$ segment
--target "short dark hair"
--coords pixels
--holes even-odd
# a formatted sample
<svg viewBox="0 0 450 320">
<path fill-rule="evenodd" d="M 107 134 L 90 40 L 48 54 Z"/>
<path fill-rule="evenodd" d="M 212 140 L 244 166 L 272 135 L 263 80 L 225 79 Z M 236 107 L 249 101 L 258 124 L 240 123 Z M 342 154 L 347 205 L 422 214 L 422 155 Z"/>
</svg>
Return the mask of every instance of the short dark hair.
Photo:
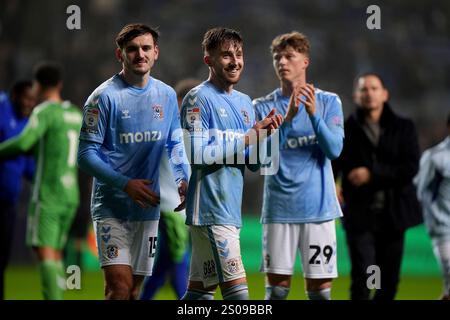
<svg viewBox="0 0 450 320">
<path fill-rule="evenodd" d="M 16 82 L 15 82 L 11 88 L 10 92 L 10 96 L 13 97 L 18 97 L 22 95 L 26 89 L 31 88 L 32 86 L 32 82 L 28 80 L 21 80 Z"/>
<path fill-rule="evenodd" d="M 205 33 L 202 44 L 203 51 L 206 53 L 216 49 L 224 43 L 228 41 L 233 42 L 231 43 L 242 45 L 243 41 L 241 34 L 237 31 L 232 29 L 221 27 L 217 27 L 209 30 Z"/>
<path fill-rule="evenodd" d="M 133 24 L 129 24 L 123 27 L 121 31 L 117 35 L 115 41 L 118 48 L 123 49 L 126 43 L 139 36 L 147 34 L 151 34 L 155 45 L 158 43 L 159 33 L 156 28 L 153 28 L 144 24 L 138 23 Z"/>
<path fill-rule="evenodd" d="M 281 51 L 285 49 L 289 46 L 293 48 L 296 51 L 305 55 L 309 58 L 310 52 L 310 44 L 309 40 L 305 35 L 297 31 L 293 31 L 289 33 L 282 34 L 274 38 L 270 47 L 272 54 Z"/>
<path fill-rule="evenodd" d="M 385 82 L 382 76 L 379 74 L 375 72 L 364 72 L 366 73 L 362 73 L 355 78 L 354 83 L 354 87 L 356 90 L 358 83 L 359 79 L 362 78 L 370 76 L 374 76 L 374 77 L 378 78 L 381 84 L 384 89 L 387 89 Z"/>
<path fill-rule="evenodd" d="M 55 62 L 41 62 L 34 68 L 33 77 L 42 87 L 48 88 L 55 87 L 62 82 L 62 67 L 59 63 Z"/>
</svg>

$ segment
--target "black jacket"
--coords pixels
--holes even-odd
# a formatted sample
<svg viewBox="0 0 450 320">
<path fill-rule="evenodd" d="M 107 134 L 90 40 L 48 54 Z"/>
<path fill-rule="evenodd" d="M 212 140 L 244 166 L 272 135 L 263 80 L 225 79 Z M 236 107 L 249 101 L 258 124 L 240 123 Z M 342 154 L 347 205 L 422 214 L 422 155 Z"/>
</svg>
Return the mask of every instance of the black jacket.
<svg viewBox="0 0 450 320">
<path fill-rule="evenodd" d="M 343 208 L 344 214 L 343 220 L 346 230 L 357 230 L 361 231 L 378 229 L 381 225 L 382 230 L 403 230 L 422 223 L 422 216 L 419 203 L 416 197 L 416 190 L 412 180 L 418 170 L 420 154 L 415 127 L 411 120 L 400 117 L 393 113 L 389 105 L 385 104 L 380 121 L 380 137 L 378 146 L 374 146 L 367 137 L 361 126 L 363 115 L 359 109 L 345 121 L 345 137 L 343 150 L 341 156 L 332 163 L 336 174 L 342 173 L 342 185 L 345 204 Z M 352 169 L 363 166 L 371 171 L 371 182 L 358 188 L 348 182 L 347 176 Z M 384 194 L 384 210 L 380 213 L 370 209 L 370 205 L 376 192 L 381 190 Z"/>
</svg>

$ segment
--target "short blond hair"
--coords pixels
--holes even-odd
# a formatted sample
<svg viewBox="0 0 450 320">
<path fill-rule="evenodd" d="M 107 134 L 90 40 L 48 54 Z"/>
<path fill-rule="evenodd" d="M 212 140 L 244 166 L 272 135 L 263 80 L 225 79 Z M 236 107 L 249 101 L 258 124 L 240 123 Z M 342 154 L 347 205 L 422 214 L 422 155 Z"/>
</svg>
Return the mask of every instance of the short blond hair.
<svg viewBox="0 0 450 320">
<path fill-rule="evenodd" d="M 272 54 L 283 50 L 289 46 L 298 52 L 304 54 L 309 57 L 310 49 L 310 44 L 309 40 L 305 35 L 301 33 L 296 31 L 292 31 L 292 32 L 279 35 L 273 39 L 270 49 L 271 49 Z"/>
</svg>

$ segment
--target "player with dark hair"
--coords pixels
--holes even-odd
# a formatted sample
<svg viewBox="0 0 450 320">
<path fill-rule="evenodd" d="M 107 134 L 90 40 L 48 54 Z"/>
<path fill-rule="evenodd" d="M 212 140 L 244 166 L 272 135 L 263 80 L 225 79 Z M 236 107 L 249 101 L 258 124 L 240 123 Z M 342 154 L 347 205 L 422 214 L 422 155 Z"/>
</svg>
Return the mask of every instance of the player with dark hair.
<svg viewBox="0 0 450 320">
<path fill-rule="evenodd" d="M 81 126 L 82 117 L 78 108 L 67 101 L 63 101 L 60 95 L 63 83 L 61 66 L 53 62 L 44 62 L 37 65 L 34 71 L 33 89 L 40 104 L 33 109 L 28 123 L 20 135 L 0 144 L 0 157 L 4 158 L 23 153 L 33 150 L 36 158 L 36 171 L 34 176 L 32 196 L 29 211 L 27 227 L 27 244 L 33 248 L 37 255 L 39 262 L 43 294 L 45 299 L 62 299 L 65 286 L 65 272 L 62 261 L 62 249 L 64 248 L 69 230 L 79 203 L 79 194 L 77 178 L 76 157 L 78 145 L 77 136 Z"/>
<path fill-rule="evenodd" d="M 20 155 L 4 161 L 0 161 L 0 252 L 2 253 L 0 257 L 0 300 L 4 299 L 4 275 L 8 262 L 13 238 L 13 234 L 17 212 L 17 204 L 22 188 L 22 177 L 24 176 L 31 181 L 34 170 L 34 162 L 32 157 Z M 4 141 L 18 135 L 23 129 L 27 123 L 30 114 L 35 104 L 35 98 L 32 92 L 32 85 L 31 81 L 19 81 L 14 84 L 9 95 L 5 92 L 0 92 L 0 142 Z"/>
<path fill-rule="evenodd" d="M 105 299 L 137 299 L 143 278 L 152 274 L 153 263 L 156 251 L 158 226 L 160 211 L 159 169 L 163 148 L 167 150 L 169 161 L 172 168 L 181 204 L 174 211 L 181 211 L 185 205 L 185 193 L 187 189 L 188 167 L 182 137 L 176 94 L 173 89 L 164 83 L 150 76 L 150 72 L 159 55 L 158 34 L 155 29 L 142 24 L 132 24 L 124 27 L 117 36 L 116 57 L 122 66 L 121 72 L 100 85 L 89 97 L 84 107 L 84 120 L 80 135 L 80 146 L 78 158 L 80 168 L 95 177 L 94 181 L 91 210 L 95 230 L 100 261 L 105 279 Z"/>
<path fill-rule="evenodd" d="M 354 89 L 354 100 L 357 110 L 349 116 L 345 122 L 345 138 L 342 154 L 334 163 L 335 172 L 342 180 L 343 209 L 344 215 L 342 220 L 345 229 L 351 264 L 351 300 L 364 300 L 372 298 L 367 283 L 369 266 L 378 266 L 381 273 L 380 289 L 377 289 L 373 298 L 377 300 L 394 300 L 400 279 L 401 263 L 403 258 L 405 233 L 407 229 L 423 222 L 420 207 L 416 195 L 416 191 L 412 181 L 418 170 L 420 152 L 414 123 L 409 119 L 400 116 L 395 113 L 388 102 L 389 92 L 380 76 L 373 72 L 360 75 L 356 79 Z"/>
</svg>

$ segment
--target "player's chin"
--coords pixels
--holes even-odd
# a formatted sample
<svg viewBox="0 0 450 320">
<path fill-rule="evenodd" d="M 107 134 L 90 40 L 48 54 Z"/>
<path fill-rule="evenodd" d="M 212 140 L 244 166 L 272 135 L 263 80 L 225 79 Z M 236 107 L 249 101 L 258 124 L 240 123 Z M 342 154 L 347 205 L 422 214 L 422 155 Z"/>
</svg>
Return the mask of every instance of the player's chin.
<svg viewBox="0 0 450 320">
<path fill-rule="evenodd" d="M 132 69 L 133 73 L 137 75 L 142 76 L 146 74 L 150 71 L 150 68 L 148 67 L 137 67 Z"/>
<path fill-rule="evenodd" d="M 362 108 L 367 111 L 373 111 L 377 110 L 377 105 L 375 104 L 373 104 L 369 102 L 365 102 L 364 104 L 363 102 Z"/>
<path fill-rule="evenodd" d="M 238 83 L 240 79 L 240 74 L 233 76 L 227 76 L 225 77 L 228 83 L 233 84 L 233 85 Z"/>
<path fill-rule="evenodd" d="M 292 76 L 291 78 L 288 74 L 289 73 L 284 72 L 282 73 L 278 73 L 278 79 L 279 77 L 280 81 L 285 82 L 293 82 Z"/>
</svg>

